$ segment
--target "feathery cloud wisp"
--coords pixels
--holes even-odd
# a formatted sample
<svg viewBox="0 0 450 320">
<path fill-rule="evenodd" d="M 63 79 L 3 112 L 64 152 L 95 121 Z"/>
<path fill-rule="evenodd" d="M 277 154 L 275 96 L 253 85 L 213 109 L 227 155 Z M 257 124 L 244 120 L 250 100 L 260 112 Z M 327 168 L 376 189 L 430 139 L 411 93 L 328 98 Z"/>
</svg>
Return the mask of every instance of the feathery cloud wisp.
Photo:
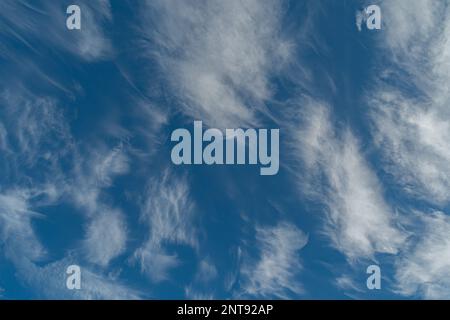
<svg viewBox="0 0 450 320">
<path fill-rule="evenodd" d="M 450 293 L 450 220 L 449 216 L 441 212 L 437 212 L 432 214 L 426 215 L 420 213 L 419 221 L 421 225 L 415 238 L 416 242 L 411 246 L 397 262 L 396 267 L 396 283 L 398 293 L 408 296 L 420 295 L 427 299 L 450 299 Z"/>
<path fill-rule="evenodd" d="M 318 200 L 326 206 L 325 227 L 324 231 L 332 241 L 334 247 L 342 252 L 351 260 L 366 257 L 372 257 L 376 253 L 397 253 L 405 237 L 395 225 L 395 212 L 384 200 L 380 183 L 361 153 L 357 140 L 347 128 L 341 136 L 336 133 L 331 120 L 329 108 L 325 105 L 312 101 L 305 103 L 305 108 L 302 113 L 304 123 L 298 128 L 293 128 L 296 139 L 294 143 L 294 151 L 300 159 L 300 168 L 307 176 L 299 175 L 300 184 L 304 194 Z"/>
<path fill-rule="evenodd" d="M 371 111 L 374 140 L 386 160 L 385 169 L 393 175 L 406 193 L 432 204 L 444 205 L 450 201 L 450 170 L 448 166 L 450 159 L 450 112 L 448 108 L 450 97 L 448 86 L 450 79 L 450 10 L 444 1 L 422 1 L 396 1 L 385 8 L 387 34 L 380 46 L 388 55 L 389 67 L 382 67 L 371 94 L 367 99 Z"/>
<path fill-rule="evenodd" d="M 141 271 L 146 274 L 153 280 L 158 282 L 167 279 L 169 270 L 175 267 L 179 264 L 178 256 L 168 253 L 164 247 L 165 244 L 186 245 L 196 249 L 198 245 L 196 234 L 196 228 L 193 222 L 194 217 L 194 203 L 191 198 L 188 184 L 185 177 L 175 177 L 167 168 L 159 178 L 154 178 L 149 181 L 149 188 L 142 208 L 141 219 L 148 223 L 149 231 L 149 235 L 148 239 L 135 253 L 134 257 L 140 263 Z"/>
<path fill-rule="evenodd" d="M 111 41 L 108 38 L 104 29 L 104 24 L 111 21 L 112 17 L 108 0 L 94 1 L 79 1 L 78 4 L 81 8 L 82 18 L 81 32 L 68 32 L 65 21 L 67 17 L 65 10 L 61 10 L 60 6 L 56 6 L 52 3 L 43 2 L 31 4 L 27 1 L 23 1 L 5 0 L 0 3 L 0 36 L 6 37 L 14 40 L 29 48 L 34 53 L 39 51 L 33 44 L 37 40 L 40 45 L 58 48 L 73 54 L 86 61 L 94 61 L 104 59 L 111 56 L 113 52 Z M 16 60 L 15 51 L 8 46 L 0 46 L 0 55 L 12 60 Z"/>
<path fill-rule="evenodd" d="M 248 262 L 243 265 L 241 272 L 243 277 L 242 290 L 241 294 L 256 297 L 270 297 L 283 298 L 296 297 L 303 292 L 302 286 L 297 279 L 298 274 L 302 268 L 299 258 L 298 253 L 308 242 L 307 236 L 293 224 L 283 222 L 274 227 L 256 227 L 256 234 L 257 246 L 259 253 L 259 257 L 257 260 Z"/>
<path fill-rule="evenodd" d="M 152 56 L 156 58 L 173 89 L 175 94 L 182 101 L 181 110 L 190 117 L 201 119 L 209 126 L 216 126 L 220 128 L 245 127 L 258 122 L 257 113 L 264 112 L 264 102 L 272 96 L 268 79 L 288 60 L 290 50 L 280 31 L 280 20 L 282 13 L 282 1 L 267 0 L 259 1 L 214 1 L 192 2 L 168 1 L 148 1 L 148 9 L 144 18 L 155 20 L 149 32 L 149 36 L 156 46 L 151 48 Z"/>
</svg>

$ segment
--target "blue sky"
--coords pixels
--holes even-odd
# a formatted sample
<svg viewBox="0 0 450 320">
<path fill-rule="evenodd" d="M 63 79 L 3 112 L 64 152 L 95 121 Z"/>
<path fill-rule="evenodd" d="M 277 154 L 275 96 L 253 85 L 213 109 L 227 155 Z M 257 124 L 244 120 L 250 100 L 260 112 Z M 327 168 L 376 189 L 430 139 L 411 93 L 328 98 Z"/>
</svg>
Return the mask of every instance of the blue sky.
<svg viewBox="0 0 450 320">
<path fill-rule="evenodd" d="M 450 8 L 447 1 L 427 0 L 364 1 L 360 0 L 261 0 L 223 1 L 141 0 L 53 1 L 1 0 L 0 11 L 0 297 L 6 299 L 450 299 L 450 142 L 449 79 L 450 69 Z M 191 127 L 196 119 L 209 128 L 280 128 L 280 170 L 275 176 L 261 176 L 257 166 L 175 166 L 170 159 L 172 130 Z M 357 13 L 373 3 L 382 9 L 382 29 L 357 28 Z M 82 30 L 66 29 L 66 8 L 73 3 L 81 6 Z M 66 268 L 74 264 L 81 267 L 82 289 L 66 289 Z M 371 265 L 381 266 L 382 290 L 368 290 L 366 268 Z"/>
</svg>

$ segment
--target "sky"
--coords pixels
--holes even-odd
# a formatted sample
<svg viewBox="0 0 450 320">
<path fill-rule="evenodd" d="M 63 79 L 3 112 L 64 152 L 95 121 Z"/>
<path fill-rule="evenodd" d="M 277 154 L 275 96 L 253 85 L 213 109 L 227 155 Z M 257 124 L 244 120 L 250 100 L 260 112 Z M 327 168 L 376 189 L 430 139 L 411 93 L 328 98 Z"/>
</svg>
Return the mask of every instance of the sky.
<svg viewBox="0 0 450 320">
<path fill-rule="evenodd" d="M 450 6 L 447 0 L 208 0 L 57 0 L 1 0 L 0 9 L 0 299 L 450 299 Z M 262 176 L 257 165 L 175 165 L 171 159 L 171 133 L 180 127 L 192 131 L 194 121 L 201 121 L 206 128 L 280 129 L 278 174 Z M 368 30 L 363 8 L 376 4 L 381 9 L 381 29 Z M 67 30 L 67 7 L 73 4 L 81 8 L 81 30 Z M 67 287 L 67 267 L 74 265 L 81 267 L 81 289 Z M 381 289 L 369 290 L 367 267 L 380 266 Z"/>
</svg>

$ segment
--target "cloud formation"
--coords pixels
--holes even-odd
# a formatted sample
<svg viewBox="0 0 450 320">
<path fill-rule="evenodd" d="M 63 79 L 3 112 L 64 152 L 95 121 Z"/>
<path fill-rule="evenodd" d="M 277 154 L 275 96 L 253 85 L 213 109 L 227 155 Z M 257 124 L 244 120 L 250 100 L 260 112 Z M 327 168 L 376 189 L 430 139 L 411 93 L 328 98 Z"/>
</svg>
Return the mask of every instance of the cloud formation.
<svg viewBox="0 0 450 320">
<path fill-rule="evenodd" d="M 181 111 L 192 118 L 201 119 L 209 126 L 215 126 L 221 128 L 248 127 L 258 122 L 258 113 L 265 112 L 264 102 L 272 97 L 269 81 L 271 76 L 284 65 L 290 55 L 290 47 L 280 31 L 280 22 L 283 12 L 282 2 L 273 0 L 225 1 L 214 1 L 192 2 L 168 1 L 148 1 L 148 9 L 144 18 L 153 22 L 147 30 L 150 38 L 156 45 L 150 49 L 153 57 L 157 59 L 165 76 L 172 87 L 174 95 L 179 98 Z"/>
<path fill-rule="evenodd" d="M 0 36 L 19 43 L 29 49 L 34 54 L 39 54 L 40 46 L 57 48 L 70 53 L 86 61 L 92 61 L 101 60 L 110 57 L 113 53 L 112 45 L 105 32 L 104 25 L 111 21 L 112 17 L 109 0 L 85 1 L 78 1 L 82 14 L 82 32 L 73 31 L 69 32 L 66 28 L 66 12 L 53 4 L 48 2 L 38 2 L 25 0 L 21 1 L 5 0 L 0 3 Z M 0 55 L 14 61 L 19 58 L 11 46 L 0 45 Z"/>
<path fill-rule="evenodd" d="M 417 229 L 416 239 L 408 250 L 397 263 L 396 270 L 397 291 L 401 294 L 407 296 L 414 296 L 418 295 L 428 299 L 450 299 L 450 293 L 450 220 L 449 216 L 441 212 L 437 212 L 427 215 L 420 213 L 419 221 L 420 226 Z"/>
<path fill-rule="evenodd" d="M 377 253 L 385 253 L 396 254 L 404 239 L 404 235 L 396 226 L 396 213 L 384 200 L 381 185 L 362 153 L 357 140 L 348 128 L 344 128 L 339 135 L 332 120 L 329 107 L 313 100 L 305 101 L 304 109 L 301 113 L 302 122 L 294 130 L 293 150 L 300 161 L 301 172 L 298 176 L 300 186 L 304 194 L 319 201 L 326 206 L 325 224 L 324 231 L 331 240 L 335 248 L 342 252 L 351 260 L 362 258 L 371 258 Z"/>
<path fill-rule="evenodd" d="M 177 177 L 168 169 L 162 172 L 160 177 L 150 179 L 147 192 L 141 210 L 141 220 L 148 224 L 149 231 L 148 238 L 142 246 L 135 252 L 134 257 L 138 262 L 142 272 L 146 274 L 154 281 L 159 282 L 167 279 L 170 270 L 179 265 L 179 260 L 176 254 L 167 252 L 165 244 L 182 245 L 189 246 L 195 249 L 199 246 L 196 234 L 196 227 L 193 222 L 195 217 L 195 205 L 191 197 L 188 183 L 186 177 Z"/>
<path fill-rule="evenodd" d="M 450 160 L 450 143 L 448 137 L 450 133 L 450 114 L 448 107 L 450 96 L 448 89 L 450 65 L 449 60 L 450 12 L 444 1 L 398 1 L 385 7 L 386 14 L 387 34 L 380 46 L 387 52 L 388 67 L 382 67 L 372 93 L 368 99 L 368 104 L 372 110 L 373 132 L 375 142 L 386 159 L 386 171 L 394 175 L 405 191 L 412 196 L 426 201 L 432 204 L 444 205 L 450 201 L 450 171 L 447 164 Z"/>
<path fill-rule="evenodd" d="M 303 291 L 303 287 L 299 282 L 297 277 L 302 268 L 302 265 L 299 259 L 299 251 L 308 243 L 308 237 L 299 229 L 295 225 L 285 222 L 281 222 L 273 227 L 256 227 L 256 246 L 260 256 L 255 260 L 245 262 L 241 270 L 242 279 L 242 295 L 247 296 L 265 298 L 278 298 L 285 299 L 298 297 Z"/>
</svg>

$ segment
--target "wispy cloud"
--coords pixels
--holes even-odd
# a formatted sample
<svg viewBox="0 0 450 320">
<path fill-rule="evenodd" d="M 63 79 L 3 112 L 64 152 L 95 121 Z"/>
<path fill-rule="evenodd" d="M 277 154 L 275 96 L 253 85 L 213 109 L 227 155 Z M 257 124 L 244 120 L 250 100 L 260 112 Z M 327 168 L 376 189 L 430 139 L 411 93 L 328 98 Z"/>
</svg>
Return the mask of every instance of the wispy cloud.
<svg viewBox="0 0 450 320">
<path fill-rule="evenodd" d="M 217 277 L 217 271 L 216 267 L 210 260 L 206 259 L 202 259 L 199 263 L 199 266 L 196 277 L 195 277 L 197 281 L 201 282 L 206 283 L 212 280 Z"/>
<path fill-rule="evenodd" d="M 106 267 L 111 260 L 123 253 L 126 248 L 127 236 L 127 228 L 126 221 L 121 210 L 106 202 L 102 196 L 104 191 L 113 184 L 113 179 L 118 176 L 128 173 L 129 169 L 129 159 L 126 153 L 124 145 L 120 144 L 111 150 L 105 146 L 99 146 L 94 150 L 89 147 L 84 157 L 76 156 L 76 162 L 74 165 L 72 184 L 68 185 L 66 189 L 66 196 L 71 203 L 83 212 L 88 221 L 85 238 L 83 241 L 83 250 L 89 261 L 98 265 Z"/>
<path fill-rule="evenodd" d="M 135 253 L 135 257 L 139 262 L 142 271 L 155 281 L 167 280 L 168 272 L 179 264 L 178 256 L 174 253 L 168 253 L 164 247 L 165 244 L 186 245 L 194 248 L 198 248 L 197 233 L 197 229 L 193 221 L 195 214 L 194 210 L 195 206 L 190 194 L 189 187 L 186 177 L 178 177 L 166 169 L 161 176 L 150 180 L 148 184 L 148 190 L 142 208 L 141 216 L 142 220 L 148 224 L 149 230 L 148 240 Z"/>
<path fill-rule="evenodd" d="M 198 291 L 194 289 L 190 286 L 186 286 L 184 292 L 185 290 L 185 296 L 187 299 L 196 300 L 212 300 L 214 299 L 214 295 L 209 293 L 203 293 Z"/>
<path fill-rule="evenodd" d="M 359 10 L 361 11 L 357 11 L 355 15 L 356 23 L 356 24 L 358 31 L 361 31 L 362 29 L 362 25 L 366 20 L 366 14 L 364 10 Z"/>
<path fill-rule="evenodd" d="M 355 280 L 352 276 L 348 274 L 343 274 L 345 275 L 339 276 L 336 280 L 336 286 L 340 289 L 350 292 L 349 297 L 352 293 L 356 292 L 359 293 L 364 292 L 364 289 L 360 283 L 356 281 Z M 365 285 L 365 284 L 366 283 L 362 284 Z"/>
<path fill-rule="evenodd" d="M 449 297 L 449 267 L 448 216 L 441 212 L 430 214 L 423 213 L 425 207 L 429 211 L 446 208 L 450 200 L 450 171 L 448 165 L 450 158 L 450 114 L 448 108 L 450 97 L 448 89 L 450 65 L 450 9 L 446 1 L 412 0 L 414 1 L 396 1 L 383 6 L 383 10 L 386 27 L 384 37 L 380 37 L 379 48 L 380 52 L 374 84 L 367 99 L 372 121 L 372 131 L 375 143 L 383 157 L 384 170 L 392 175 L 393 179 L 389 182 L 410 199 L 421 200 L 421 209 L 414 209 L 414 204 L 403 210 L 411 212 L 412 226 L 408 226 L 414 234 L 402 250 L 396 264 L 396 276 L 398 293 L 409 296 L 423 297 L 432 299 Z"/>
<path fill-rule="evenodd" d="M 125 285 L 113 277 L 92 271 L 87 267 L 81 265 L 81 290 L 69 290 L 66 286 L 66 280 L 68 275 L 66 273 L 67 267 L 76 263 L 70 258 L 66 258 L 44 266 L 40 266 L 23 260 L 18 266 L 18 272 L 23 282 L 33 289 L 39 298 L 46 299 L 66 299 L 89 300 L 136 300 L 142 297 L 142 293 Z"/>
<path fill-rule="evenodd" d="M 82 31 L 67 31 L 66 26 L 66 9 L 46 2 L 41 2 L 5 0 L 0 3 L 0 36 L 15 40 L 30 49 L 34 53 L 38 53 L 36 41 L 43 46 L 51 46 L 73 54 L 88 62 L 106 58 L 112 55 L 112 45 L 105 32 L 104 25 L 112 19 L 109 2 L 104 0 L 90 1 L 77 1 L 82 11 Z M 1 47 L 0 54 L 12 60 L 16 59 L 15 52 L 11 51 L 11 47 Z"/>
<path fill-rule="evenodd" d="M 12 190 L 6 191 L 2 190 L 0 194 L 0 237 L 5 256 L 13 260 L 17 255 L 33 261 L 42 258 L 45 254 L 45 249 L 40 243 L 34 232 L 32 224 L 32 219 L 37 218 L 39 214 L 31 210 L 29 202 L 32 195 L 26 190 Z"/>
<path fill-rule="evenodd" d="M 113 148 L 100 144 L 93 147 L 87 147 L 83 152 L 85 156 L 81 157 L 78 151 L 75 156 L 76 160 L 72 167 L 73 182 L 70 188 L 70 197 L 75 205 L 84 209 L 87 215 L 93 215 L 104 207 L 101 197 L 102 190 L 111 186 L 115 177 L 122 175 L 127 174 L 129 170 L 129 159 L 126 153 L 126 147 L 121 143 Z"/>
<path fill-rule="evenodd" d="M 71 291 L 66 288 L 66 268 L 75 262 L 67 258 L 57 262 L 43 266 L 42 262 L 46 255 L 46 250 L 42 245 L 33 228 L 32 219 L 43 218 L 45 216 L 34 211 L 30 207 L 35 203 L 34 198 L 40 197 L 41 194 L 25 190 L 16 189 L 7 191 L 2 190 L 0 197 L 0 238 L 4 255 L 15 265 L 17 274 L 24 283 L 31 288 L 41 298 L 68 299 L 136 299 L 140 298 L 140 293 L 121 284 L 116 280 L 93 272 L 87 268 L 82 268 L 82 283 L 83 289 L 79 291 Z M 105 251 L 108 255 L 108 247 Z M 104 243 L 103 239 L 99 243 Z M 103 228 L 107 229 L 104 224 Z M 108 221 L 108 229 L 110 221 Z"/>
<path fill-rule="evenodd" d="M 274 227 L 256 227 L 256 247 L 260 255 L 257 259 L 248 259 L 248 261 L 244 261 L 241 271 L 242 280 L 241 287 L 242 292 L 238 295 L 267 298 L 271 297 L 280 298 L 298 297 L 304 290 L 298 279 L 298 275 L 302 268 L 302 265 L 299 258 L 299 251 L 307 244 L 308 240 L 307 236 L 294 225 L 283 221 Z"/>
<path fill-rule="evenodd" d="M 127 230 L 122 213 L 117 210 L 105 208 L 100 214 L 96 215 L 90 223 L 87 229 L 84 241 L 84 250 L 86 253 L 88 260 L 102 266 L 107 266 L 111 260 L 124 252 L 126 248 Z"/>
<path fill-rule="evenodd" d="M 7 85 L 0 93 L 0 102 L 2 106 L 0 113 L 2 119 L 0 123 L 2 140 L 2 162 L 10 164 L 8 172 L 10 176 L 14 175 L 16 179 L 26 174 L 26 170 L 35 169 L 39 166 L 43 168 L 47 168 L 46 172 L 50 171 L 54 174 L 60 160 L 65 157 L 72 147 L 73 143 L 64 114 L 65 110 L 57 105 L 57 101 L 48 97 L 41 97 L 34 94 L 19 84 L 15 87 Z M 46 178 L 54 179 L 57 177 L 49 175 L 41 177 L 41 182 Z M 22 165 L 19 171 L 18 164 Z"/>
<path fill-rule="evenodd" d="M 216 265 L 210 258 L 198 258 L 198 264 L 196 273 L 193 278 L 192 282 L 184 287 L 185 295 L 186 299 L 203 300 L 209 300 L 213 299 L 217 291 L 218 291 L 216 286 L 214 286 L 215 281 L 219 278 L 219 274 L 217 270 Z"/>
<path fill-rule="evenodd" d="M 450 11 L 445 1 L 397 1 L 385 6 L 386 36 L 380 44 L 380 48 L 388 54 L 386 58 L 390 63 L 383 63 L 378 72 L 378 79 L 367 102 L 372 109 L 373 129 L 375 141 L 386 160 L 386 170 L 395 176 L 395 183 L 399 183 L 408 194 L 434 204 L 445 205 L 450 199 L 450 171 L 447 164 L 450 160 L 450 143 L 448 138 L 450 132 L 448 104 L 450 100 L 448 89 L 450 65 L 449 61 L 450 53 Z"/>
<path fill-rule="evenodd" d="M 38 218 L 44 218 L 44 215 L 36 213 L 35 208 L 57 202 L 64 189 L 64 176 L 60 169 L 60 163 L 72 149 L 72 141 L 62 109 L 58 108 L 55 100 L 45 97 L 38 97 L 20 85 L 16 87 L 6 86 L 0 94 L 2 139 L 0 158 L 0 165 L 4 172 L 0 181 L 0 222 L 1 237 L 5 252 L 10 259 L 20 256 L 31 261 L 43 258 L 45 254 L 45 249 L 40 243 L 33 229 L 32 220 Z"/>
<path fill-rule="evenodd" d="M 44 96 L 39 97 L 20 85 L 14 88 L 6 88 L 0 95 L 3 134 L 1 165 L 8 173 L 0 184 L 3 206 L 2 215 L 5 219 L 4 240 L 7 249 L 30 258 L 33 258 L 27 252 L 31 250 L 37 251 L 40 242 L 35 239 L 31 219 L 37 217 L 33 212 L 33 208 L 63 203 L 70 204 L 80 209 L 88 220 L 86 237 L 82 242 L 85 255 L 90 262 L 104 266 L 124 251 L 126 243 L 126 228 L 125 221 L 119 209 L 113 208 L 104 202 L 101 196 L 102 190 L 111 186 L 115 176 L 128 173 L 129 165 L 124 147 L 118 146 L 112 150 L 102 145 L 96 149 L 88 148 L 83 157 L 80 156 L 80 145 L 76 145 L 70 131 L 70 127 L 65 117 L 65 109 L 59 106 L 58 101 Z M 45 219 L 45 213 L 38 216 Z M 18 234 L 12 238 L 11 233 Z"/>
<path fill-rule="evenodd" d="M 419 215 L 417 232 L 413 242 L 408 249 L 397 263 L 396 270 L 397 289 L 398 293 L 408 296 L 421 296 L 428 299 L 450 299 L 450 293 L 450 217 L 442 212 L 434 212 L 436 213 L 424 215 L 422 212 Z"/>
<path fill-rule="evenodd" d="M 294 129 L 293 149 L 300 161 L 301 172 L 308 173 L 298 175 L 299 183 L 304 194 L 319 201 L 326 206 L 325 226 L 324 231 L 331 240 L 335 248 L 341 251 L 351 260 L 367 257 L 373 257 L 376 252 L 396 254 L 405 237 L 396 226 L 396 213 L 384 200 L 381 185 L 361 151 L 358 142 L 349 129 L 344 128 L 339 135 L 331 117 L 329 107 L 313 100 L 306 101 L 301 116 L 302 120 L 299 127 Z"/>
<path fill-rule="evenodd" d="M 147 1 L 148 9 L 143 16 L 147 23 L 152 20 L 151 29 L 145 23 L 146 31 L 155 46 L 150 49 L 151 55 L 157 59 L 167 80 L 172 87 L 174 93 L 180 100 L 180 109 L 190 117 L 201 119 L 207 124 L 223 128 L 248 125 L 257 122 L 258 112 L 264 112 L 264 102 L 272 96 L 269 79 L 284 63 L 290 55 L 290 47 L 280 32 L 280 19 L 283 12 L 282 1 L 269 0 L 257 1 L 204 1 L 194 2 L 172 1 Z"/>
</svg>

